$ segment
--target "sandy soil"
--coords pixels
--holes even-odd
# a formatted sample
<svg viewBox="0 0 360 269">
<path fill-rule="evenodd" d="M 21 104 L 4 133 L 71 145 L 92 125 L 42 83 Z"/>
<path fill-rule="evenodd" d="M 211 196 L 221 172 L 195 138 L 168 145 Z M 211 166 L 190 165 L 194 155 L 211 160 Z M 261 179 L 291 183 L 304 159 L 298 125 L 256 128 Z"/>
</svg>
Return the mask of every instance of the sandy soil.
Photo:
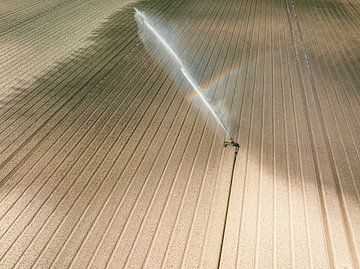
<svg viewBox="0 0 360 269">
<path fill-rule="evenodd" d="M 0 268 L 336 268 L 359 268 L 360 220 L 360 131 L 359 73 L 360 7 L 355 1 L 298 0 L 192 1 L 187 0 L 121 1 L 0 1 Z M 134 7 L 146 12 L 176 37 L 176 47 L 200 85 L 213 85 L 206 97 L 217 102 L 217 107 L 230 114 L 224 121 L 241 147 L 234 164 L 234 147 L 222 147 L 226 137 L 169 57 L 142 43 L 134 17 Z"/>
</svg>

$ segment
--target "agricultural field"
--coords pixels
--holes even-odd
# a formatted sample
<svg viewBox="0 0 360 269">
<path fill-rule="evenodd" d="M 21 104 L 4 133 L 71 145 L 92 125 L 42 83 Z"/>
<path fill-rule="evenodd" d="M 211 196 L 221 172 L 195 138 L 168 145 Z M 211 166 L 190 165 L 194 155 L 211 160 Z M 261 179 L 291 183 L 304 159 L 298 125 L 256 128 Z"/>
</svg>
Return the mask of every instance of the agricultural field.
<svg viewBox="0 0 360 269">
<path fill-rule="evenodd" d="M 0 0 L 0 268 L 303 268 L 360 268 L 360 3 L 353 0 L 107 0 Z"/>
</svg>

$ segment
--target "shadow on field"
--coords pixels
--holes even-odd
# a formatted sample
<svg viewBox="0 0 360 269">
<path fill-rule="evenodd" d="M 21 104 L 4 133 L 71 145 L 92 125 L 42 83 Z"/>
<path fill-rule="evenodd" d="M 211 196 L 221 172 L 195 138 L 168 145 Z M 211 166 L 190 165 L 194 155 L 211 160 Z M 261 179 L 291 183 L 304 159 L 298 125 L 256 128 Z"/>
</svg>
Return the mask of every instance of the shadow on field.
<svg viewBox="0 0 360 269">
<path fill-rule="evenodd" d="M 71 54 L 67 59 L 61 62 L 57 62 L 51 70 L 46 71 L 43 75 L 36 77 L 36 81 L 30 85 L 23 87 L 11 89 L 11 94 L 0 102 L 0 115 L 9 114 L 12 118 L 41 116 L 50 108 L 62 98 L 74 98 L 78 95 L 83 93 L 90 94 L 93 89 L 106 82 L 108 78 L 112 76 L 122 68 L 142 46 L 141 42 L 136 34 L 137 28 L 133 14 L 135 5 L 139 8 L 145 8 L 151 12 L 158 13 L 162 9 L 171 7 L 171 1 L 164 2 L 160 5 L 156 4 L 161 1 L 155 1 L 151 4 L 146 1 L 141 1 L 126 6 L 111 16 L 95 31 L 88 38 L 91 45 L 80 49 Z M 10 113 L 11 110 L 17 114 Z"/>
<path fill-rule="evenodd" d="M 11 136 L 15 138 L 20 136 L 30 128 L 34 128 L 28 139 L 35 136 L 39 130 L 49 125 L 49 132 L 63 131 L 61 125 L 65 123 L 68 115 L 72 113 L 77 109 L 84 109 L 91 104 L 97 98 L 106 98 L 109 92 L 105 90 L 123 70 L 127 64 L 133 59 L 143 46 L 137 34 L 138 29 L 134 17 L 134 7 L 154 15 L 165 10 L 164 20 L 172 21 L 172 12 L 177 13 L 173 9 L 176 2 L 156 0 L 157 1 L 142 1 L 126 6 L 108 18 L 106 22 L 89 37 L 93 44 L 75 52 L 65 61 L 57 64 L 54 68 L 38 78 L 36 82 L 27 87 L 15 89 L 12 94 L 0 103 L 0 122 L 6 131 L 7 136 L 1 136 L 0 144 Z M 296 8 L 301 10 L 326 9 L 340 16 L 338 10 L 343 10 L 344 3 L 337 1 L 319 1 L 303 0 L 296 3 Z M 232 24 L 240 11 L 238 6 L 230 11 L 229 19 L 223 18 L 216 23 L 225 22 L 225 29 Z M 240 38 L 247 47 L 264 45 L 255 43 L 242 32 Z M 195 24 L 212 18 L 198 16 Z M 232 125 L 236 125 L 241 115 L 238 114 L 239 118 L 231 119 Z M 12 130 L 7 128 L 13 126 L 14 121 L 18 123 L 18 128 Z M 231 43 L 228 50 L 234 50 L 237 44 Z M 248 64 L 253 67 L 254 59 L 250 59 Z M 17 151 L 26 145 L 25 142 L 19 145 Z M 350 74 L 355 79 L 356 71 Z M 243 74 L 246 67 L 241 67 Z M 214 3 L 220 6 L 221 1 Z M 13 158 L 12 153 L 7 158 Z M 262 145 L 258 145 L 256 152 Z M 360 67 L 358 61 L 356 67 Z M 271 0 L 270 5 L 275 3 Z M 243 18 L 239 17 L 242 23 Z"/>
</svg>

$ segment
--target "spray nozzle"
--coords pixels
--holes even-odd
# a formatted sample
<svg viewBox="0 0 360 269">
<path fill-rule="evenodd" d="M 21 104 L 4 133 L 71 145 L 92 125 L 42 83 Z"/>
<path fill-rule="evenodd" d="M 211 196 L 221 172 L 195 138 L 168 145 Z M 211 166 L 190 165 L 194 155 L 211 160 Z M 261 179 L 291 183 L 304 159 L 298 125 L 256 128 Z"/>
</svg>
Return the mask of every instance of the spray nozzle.
<svg viewBox="0 0 360 269">
<path fill-rule="evenodd" d="M 239 149 L 240 145 L 231 138 L 230 137 L 230 141 L 225 141 L 224 143 L 224 147 L 233 146 L 237 149 Z"/>
</svg>

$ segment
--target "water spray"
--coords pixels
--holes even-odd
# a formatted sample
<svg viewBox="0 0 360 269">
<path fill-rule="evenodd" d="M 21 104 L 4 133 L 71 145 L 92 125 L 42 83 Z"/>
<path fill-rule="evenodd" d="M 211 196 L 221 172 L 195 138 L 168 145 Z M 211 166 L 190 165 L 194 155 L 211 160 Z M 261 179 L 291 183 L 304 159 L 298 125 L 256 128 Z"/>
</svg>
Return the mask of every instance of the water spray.
<svg viewBox="0 0 360 269">
<path fill-rule="evenodd" d="M 213 116 L 218 122 L 226 134 L 231 138 L 230 134 L 229 133 L 223 124 L 220 120 L 215 112 L 211 106 L 207 101 L 201 92 L 201 91 L 192 78 L 188 72 L 183 68 L 181 68 L 181 70 L 184 76 L 193 88 L 203 102 L 209 110 Z"/>
<path fill-rule="evenodd" d="M 199 86 L 197 85 L 192 77 L 187 70 L 187 69 L 179 57 L 164 38 L 161 35 L 150 23 L 142 12 L 134 8 L 137 18 L 139 18 L 141 23 L 153 34 L 166 50 L 175 60 L 179 66 L 182 73 L 187 81 L 189 82 L 193 89 L 200 98 L 203 103 L 204 103 L 215 119 L 219 124 L 228 137 L 229 137 L 230 141 L 225 141 L 224 145 L 225 147 L 230 146 L 234 146 L 237 152 L 239 148 L 239 144 L 234 141 L 229 132 L 224 125 L 216 113 L 213 108 L 202 93 Z"/>
<path fill-rule="evenodd" d="M 163 46 L 165 48 L 181 67 L 185 67 L 184 66 L 182 62 L 178 56 L 168 43 L 166 41 L 155 29 L 148 21 L 145 15 L 141 12 L 135 8 L 134 9 L 135 11 L 137 16 L 141 19 L 141 21 L 151 32 L 161 43 Z"/>
</svg>

